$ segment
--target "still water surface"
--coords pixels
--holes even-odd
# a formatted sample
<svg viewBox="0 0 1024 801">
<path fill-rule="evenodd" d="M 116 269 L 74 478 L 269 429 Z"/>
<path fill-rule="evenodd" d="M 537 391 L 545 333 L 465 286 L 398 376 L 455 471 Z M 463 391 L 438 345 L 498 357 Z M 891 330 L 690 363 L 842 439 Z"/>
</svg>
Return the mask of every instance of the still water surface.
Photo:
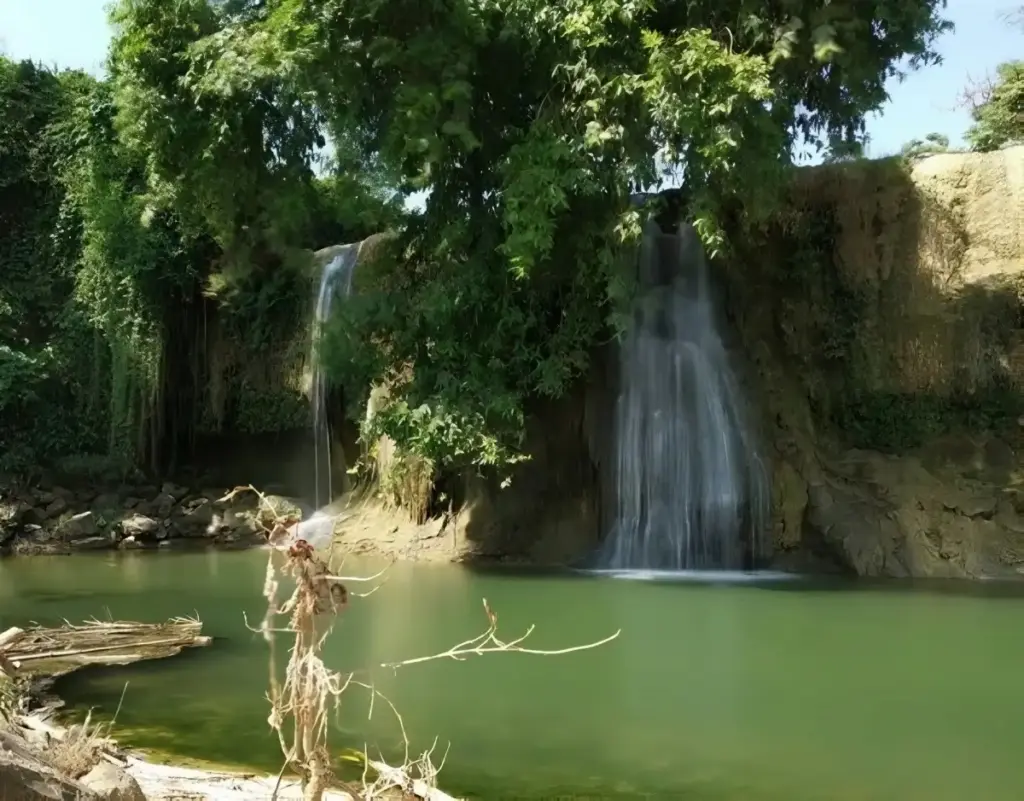
<svg viewBox="0 0 1024 801">
<path fill-rule="evenodd" d="M 451 744 L 442 782 L 450 792 L 488 799 L 576 797 L 767 801 L 1018 801 L 1022 796 L 1021 754 L 1024 746 L 1024 591 L 996 586 L 822 585 L 800 580 L 725 584 L 624 580 L 606 577 L 473 572 L 449 566 L 401 564 L 391 567 L 386 584 L 369 598 L 353 600 L 327 647 L 327 663 L 340 668 L 358 667 L 440 651 L 483 630 L 481 597 L 492 603 L 507 639 L 536 622 L 533 647 L 556 648 L 600 638 L 621 627 L 620 639 L 600 649 L 556 657 L 498 654 L 461 662 L 445 660 L 378 674 L 376 682 L 402 712 L 415 749 L 426 749 L 436 736 Z M 243 612 L 258 621 L 265 564 L 263 551 L 22 558 L 0 562 L 0 627 L 32 621 L 52 623 L 95 616 L 154 621 L 197 612 L 215 644 L 165 661 L 73 675 L 59 690 L 72 706 L 111 715 L 121 702 L 117 734 L 129 745 L 275 772 L 280 765 L 276 742 L 266 731 L 265 646 L 244 624 Z M 380 704 L 368 722 L 366 697 L 347 693 L 334 743 L 339 747 L 371 743 L 392 754 L 399 741 L 397 727 Z M 375 564 L 350 560 L 345 572 L 373 571 Z"/>
</svg>

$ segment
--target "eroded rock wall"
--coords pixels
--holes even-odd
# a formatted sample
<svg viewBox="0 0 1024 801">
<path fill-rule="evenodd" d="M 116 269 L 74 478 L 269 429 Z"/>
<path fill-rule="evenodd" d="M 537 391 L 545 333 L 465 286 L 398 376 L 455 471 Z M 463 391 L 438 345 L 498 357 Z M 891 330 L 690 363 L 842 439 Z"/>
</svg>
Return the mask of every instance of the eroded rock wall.
<svg viewBox="0 0 1024 801">
<path fill-rule="evenodd" d="M 1024 441 L 1018 421 L 1024 389 L 1024 329 L 1020 304 L 1024 285 L 1024 147 L 990 154 L 942 154 L 907 165 L 896 159 L 801 170 L 794 182 L 785 214 L 757 231 L 749 232 L 737 258 L 725 266 L 730 288 L 729 311 L 741 336 L 773 462 L 775 502 L 774 547 L 783 564 L 814 554 L 865 575 L 994 577 L 1024 572 L 1024 529 L 1018 497 L 1024 488 Z"/>
</svg>

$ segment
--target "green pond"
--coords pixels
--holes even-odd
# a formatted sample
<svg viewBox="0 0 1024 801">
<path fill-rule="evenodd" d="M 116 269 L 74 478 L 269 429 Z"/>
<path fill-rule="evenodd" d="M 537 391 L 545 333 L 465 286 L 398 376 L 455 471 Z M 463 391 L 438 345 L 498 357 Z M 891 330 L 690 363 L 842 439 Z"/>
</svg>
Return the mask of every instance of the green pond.
<svg viewBox="0 0 1024 801">
<path fill-rule="evenodd" d="M 483 630 L 482 597 L 492 604 L 508 639 L 535 623 L 534 648 L 562 648 L 623 631 L 617 640 L 598 649 L 555 657 L 502 653 L 461 661 L 443 660 L 376 674 L 375 682 L 401 712 L 415 751 L 428 748 L 436 736 L 448 752 L 441 783 L 451 793 L 483 799 L 628 798 L 772 801 L 943 801 L 1020 799 L 1024 734 L 1024 592 L 1015 585 L 822 583 L 803 579 L 741 582 L 645 581 L 579 575 L 473 571 L 452 566 L 397 564 L 376 594 L 352 601 L 326 646 L 326 661 L 341 670 L 439 652 Z M 266 728 L 266 654 L 264 641 L 247 629 L 242 614 L 261 618 L 265 551 L 103 555 L 0 560 L 0 626 L 110 617 L 154 621 L 198 612 L 215 643 L 171 659 L 76 674 L 58 688 L 73 710 L 117 715 L 117 734 L 125 744 L 170 754 L 274 772 L 281 766 L 277 744 Z M 338 750 L 367 743 L 393 757 L 400 741 L 398 726 L 381 703 L 369 720 L 365 691 L 346 693 L 332 741 Z M 344 573 L 374 571 L 375 563 L 350 559 Z"/>
</svg>

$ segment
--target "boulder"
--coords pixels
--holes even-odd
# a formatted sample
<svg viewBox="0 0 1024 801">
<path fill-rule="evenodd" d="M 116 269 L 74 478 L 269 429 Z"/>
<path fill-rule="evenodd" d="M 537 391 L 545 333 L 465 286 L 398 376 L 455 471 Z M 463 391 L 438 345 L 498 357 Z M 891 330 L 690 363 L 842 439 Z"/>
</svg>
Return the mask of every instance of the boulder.
<svg viewBox="0 0 1024 801">
<path fill-rule="evenodd" d="M 140 540 L 156 538 L 160 529 L 160 523 L 154 519 L 141 514 L 134 514 L 121 521 L 121 527 L 126 539 L 131 538 L 136 541 Z"/>
<path fill-rule="evenodd" d="M 161 488 L 161 494 L 164 495 L 170 496 L 173 500 L 178 501 L 185 497 L 188 493 L 188 488 L 168 482 L 165 482 Z"/>
<path fill-rule="evenodd" d="M 177 502 L 175 497 L 171 494 L 162 492 L 154 498 L 150 505 L 150 509 L 158 516 L 162 518 L 166 517 L 171 513 Z"/>
<path fill-rule="evenodd" d="M 60 515 L 68 509 L 68 502 L 63 496 L 56 497 L 46 505 L 44 512 L 44 519 L 51 519 Z"/>
<path fill-rule="evenodd" d="M 820 541 L 850 569 L 864 576 L 968 578 L 1010 578 L 1024 574 L 1024 523 L 1009 497 L 999 495 L 999 488 L 953 473 L 932 473 L 916 458 L 859 451 L 848 453 L 842 462 L 809 484 L 806 523 L 810 539 Z"/>
<path fill-rule="evenodd" d="M 32 506 L 20 500 L 13 499 L 0 502 L 0 544 L 11 536 L 27 522 L 32 511 Z"/>
<path fill-rule="evenodd" d="M 108 493 L 102 493 L 92 500 L 90 507 L 98 516 L 106 520 L 112 520 L 117 518 L 121 513 L 123 507 L 119 495 Z"/>
<path fill-rule="evenodd" d="M 85 550 L 102 550 L 110 548 L 114 543 L 109 537 L 101 536 L 92 536 L 70 541 L 69 544 L 72 549 L 80 551 Z"/>
<path fill-rule="evenodd" d="M 138 783 L 129 773 L 106 761 L 102 761 L 80 779 L 80 783 L 105 801 L 146 801 L 146 797 Z"/>
<path fill-rule="evenodd" d="M 43 507 L 45 507 L 56 499 L 55 493 L 50 490 L 37 489 L 32 493 L 35 503 Z"/>
<path fill-rule="evenodd" d="M 185 537 L 202 537 L 208 535 L 213 524 L 215 515 L 213 503 L 206 498 L 201 497 L 184 502 L 176 511 L 171 524 L 174 531 Z"/>
<path fill-rule="evenodd" d="M 98 534 L 99 528 L 96 518 L 93 512 L 89 511 L 86 511 L 73 515 L 61 524 L 59 532 L 69 539 L 73 540 L 94 537 Z"/>
<path fill-rule="evenodd" d="M 280 518 L 290 518 L 296 520 L 302 519 L 304 515 L 301 508 L 295 500 L 284 496 L 276 495 L 265 495 L 266 504 L 262 504 L 259 513 L 264 523 L 270 523 L 274 518 L 274 513 Z M 268 505 L 273 510 L 273 514 L 267 509 Z"/>
</svg>

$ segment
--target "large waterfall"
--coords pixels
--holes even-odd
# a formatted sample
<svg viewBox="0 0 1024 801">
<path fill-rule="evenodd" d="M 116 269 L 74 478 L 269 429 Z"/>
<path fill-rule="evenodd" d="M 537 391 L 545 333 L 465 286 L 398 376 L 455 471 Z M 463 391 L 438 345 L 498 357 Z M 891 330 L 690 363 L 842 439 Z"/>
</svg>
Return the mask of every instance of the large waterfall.
<svg viewBox="0 0 1024 801">
<path fill-rule="evenodd" d="M 319 509 L 332 501 L 332 464 L 330 448 L 330 435 L 326 413 L 327 397 L 327 385 L 320 361 L 318 350 L 324 322 L 329 318 L 333 302 L 338 295 L 347 296 L 351 291 L 353 274 L 358 258 L 360 242 L 334 248 L 335 253 L 325 262 L 322 270 L 314 308 L 312 339 L 311 372 L 312 376 L 311 397 L 313 416 L 315 496 L 315 508 Z"/>
<path fill-rule="evenodd" d="M 676 234 L 664 234 L 653 220 L 645 227 L 640 256 L 640 286 L 632 323 L 620 349 L 620 376 L 611 464 L 611 524 L 599 558 L 603 567 L 614 569 L 738 569 L 748 564 L 767 519 L 769 499 L 766 473 L 745 423 L 740 393 L 716 324 L 706 262 L 700 242 L 691 226 L 681 225 Z"/>
</svg>

